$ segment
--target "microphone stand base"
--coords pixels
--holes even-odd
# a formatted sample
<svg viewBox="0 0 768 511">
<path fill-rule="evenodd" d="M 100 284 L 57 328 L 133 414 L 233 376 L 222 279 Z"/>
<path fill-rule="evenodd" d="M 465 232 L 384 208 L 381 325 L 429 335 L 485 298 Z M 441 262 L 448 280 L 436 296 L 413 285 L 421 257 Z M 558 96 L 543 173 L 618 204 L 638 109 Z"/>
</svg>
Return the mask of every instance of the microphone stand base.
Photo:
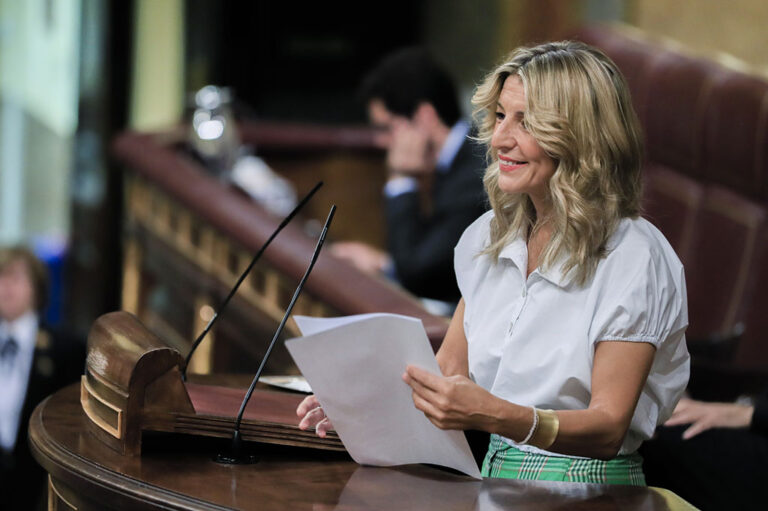
<svg viewBox="0 0 768 511">
<path fill-rule="evenodd" d="M 232 442 L 228 451 L 228 452 L 218 454 L 212 459 L 217 463 L 230 465 L 237 464 L 235 465 L 256 464 L 260 459 L 255 455 L 244 452 L 243 443 L 238 424 L 233 435 Z"/>
<path fill-rule="evenodd" d="M 219 453 L 213 459 L 214 462 L 227 465 L 245 465 L 258 463 L 259 459 L 258 456 L 249 454 Z"/>
</svg>

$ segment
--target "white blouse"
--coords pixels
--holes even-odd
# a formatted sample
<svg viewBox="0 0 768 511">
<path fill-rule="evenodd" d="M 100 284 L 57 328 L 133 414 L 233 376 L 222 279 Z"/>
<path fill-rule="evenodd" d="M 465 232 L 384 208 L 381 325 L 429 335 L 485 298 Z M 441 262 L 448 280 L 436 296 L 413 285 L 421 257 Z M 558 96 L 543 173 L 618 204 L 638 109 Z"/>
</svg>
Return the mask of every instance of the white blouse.
<svg viewBox="0 0 768 511">
<path fill-rule="evenodd" d="M 470 378 L 495 395 L 519 405 L 558 410 L 587 409 L 591 396 L 591 372 L 596 343 L 610 340 L 646 342 L 656 346 L 654 361 L 619 454 L 631 454 L 670 416 L 688 382 L 690 362 L 684 335 L 688 323 L 686 290 L 683 267 L 672 248 L 660 232 L 645 219 L 623 219 L 608 243 L 608 255 L 599 262 L 594 276 L 585 286 L 579 286 L 560 274 L 562 261 L 544 272 L 535 269 L 526 280 L 527 246 L 523 239 L 517 238 L 502 250 L 497 264 L 487 255 L 477 255 L 489 244 L 489 225 L 494 213 L 490 210 L 467 228 L 455 249 L 455 268 L 458 284 L 465 302 L 464 329 L 467 340 Z M 559 455 L 504 438 L 508 442 L 525 451 Z"/>
</svg>

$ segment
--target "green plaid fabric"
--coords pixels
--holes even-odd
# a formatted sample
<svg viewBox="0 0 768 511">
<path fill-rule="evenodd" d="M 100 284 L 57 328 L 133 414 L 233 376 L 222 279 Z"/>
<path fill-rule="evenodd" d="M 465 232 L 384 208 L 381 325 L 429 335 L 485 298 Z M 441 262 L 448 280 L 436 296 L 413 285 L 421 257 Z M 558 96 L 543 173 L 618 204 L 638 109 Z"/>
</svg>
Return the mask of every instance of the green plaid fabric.
<svg viewBox="0 0 768 511">
<path fill-rule="evenodd" d="M 642 467 L 642 457 L 637 453 L 617 457 L 607 461 L 602 460 L 552 456 L 524 452 L 506 443 L 497 435 L 492 435 L 488 450 L 482 468 L 482 475 L 486 477 L 575 482 L 642 486 L 646 485 Z"/>
</svg>

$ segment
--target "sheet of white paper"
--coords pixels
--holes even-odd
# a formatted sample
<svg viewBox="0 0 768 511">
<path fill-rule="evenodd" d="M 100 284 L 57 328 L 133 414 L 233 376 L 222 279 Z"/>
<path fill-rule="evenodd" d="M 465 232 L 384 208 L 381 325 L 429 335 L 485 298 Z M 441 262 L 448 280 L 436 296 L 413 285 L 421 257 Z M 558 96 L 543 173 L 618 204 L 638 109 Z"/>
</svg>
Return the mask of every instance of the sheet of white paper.
<svg viewBox="0 0 768 511">
<path fill-rule="evenodd" d="M 379 313 L 363 314 L 330 318 L 322 318 L 298 315 L 294 315 L 293 317 L 302 335 L 307 336 L 327 330 L 348 324 L 376 317 L 397 317 L 411 320 L 416 319 L 408 316 L 392 314 Z"/>
<path fill-rule="evenodd" d="M 306 321 L 295 317 L 303 333 L 313 332 L 303 337 L 286 341 L 286 347 L 308 381 L 352 458 L 360 464 L 387 466 L 415 463 L 427 463 L 449 467 L 479 479 L 480 474 L 462 431 L 441 431 L 413 406 L 410 387 L 400 378 L 408 364 L 417 365 L 436 374 L 440 371 L 423 327 L 419 319 L 389 314 L 374 314 L 354 317 Z"/>
<path fill-rule="evenodd" d="M 312 391 L 310 386 L 303 376 L 292 376 L 288 375 L 284 376 L 276 375 L 270 376 L 261 376 L 259 381 L 273 386 L 306 393 L 311 393 Z"/>
</svg>

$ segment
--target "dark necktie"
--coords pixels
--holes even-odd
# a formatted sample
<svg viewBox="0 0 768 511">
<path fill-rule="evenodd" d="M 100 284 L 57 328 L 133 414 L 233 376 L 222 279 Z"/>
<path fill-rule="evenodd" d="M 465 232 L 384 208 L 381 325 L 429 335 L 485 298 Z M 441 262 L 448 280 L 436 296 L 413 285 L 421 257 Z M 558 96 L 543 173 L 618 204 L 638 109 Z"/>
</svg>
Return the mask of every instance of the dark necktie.
<svg viewBox="0 0 768 511">
<path fill-rule="evenodd" d="M 19 348 L 18 344 L 12 337 L 8 337 L 2 344 L 0 348 L 0 363 L 4 364 L 12 365 Z"/>
</svg>

